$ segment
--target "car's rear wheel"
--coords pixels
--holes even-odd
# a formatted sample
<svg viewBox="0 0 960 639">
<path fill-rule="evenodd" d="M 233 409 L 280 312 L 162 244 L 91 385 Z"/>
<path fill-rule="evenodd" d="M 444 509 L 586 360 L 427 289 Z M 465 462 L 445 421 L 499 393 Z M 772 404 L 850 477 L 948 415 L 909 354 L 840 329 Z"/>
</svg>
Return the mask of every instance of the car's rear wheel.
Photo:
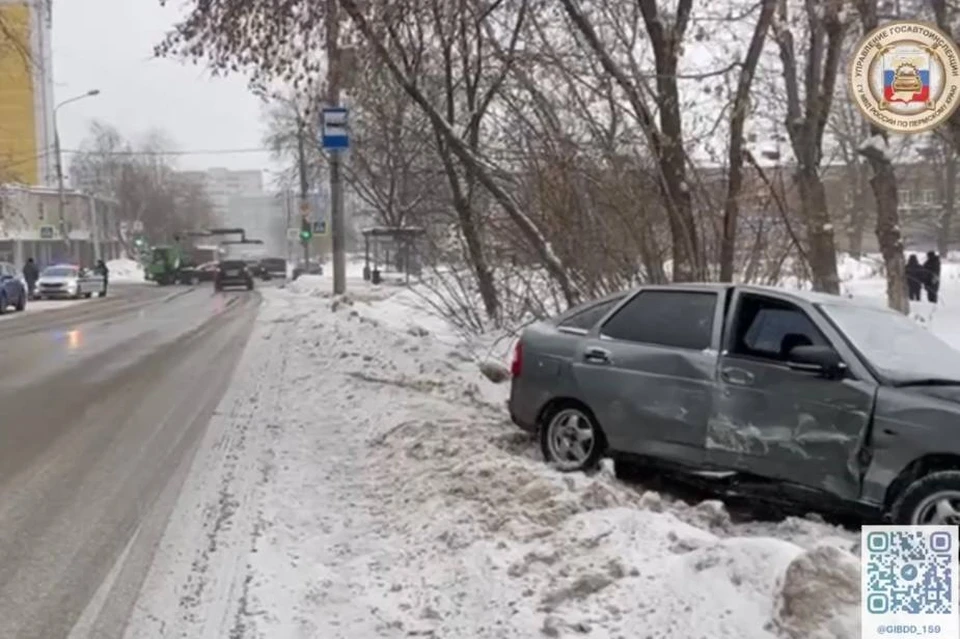
<svg viewBox="0 0 960 639">
<path fill-rule="evenodd" d="M 0 294 L 0 314 L 5 314 L 9 303 L 5 294 Z"/>
<path fill-rule="evenodd" d="M 589 470 L 597 466 L 604 452 L 605 444 L 603 434 L 592 415 L 586 409 L 570 404 L 558 407 L 545 418 L 540 429 L 540 444 L 545 460 L 559 470 L 567 472 Z"/>
<path fill-rule="evenodd" d="M 907 487 L 891 508 L 890 515 L 893 523 L 907 525 L 960 525 L 960 471 L 949 470 L 931 473 L 915 481 Z"/>
<path fill-rule="evenodd" d="M 15 307 L 15 311 L 21 312 L 25 310 L 27 299 L 27 292 L 22 292 Z"/>
</svg>

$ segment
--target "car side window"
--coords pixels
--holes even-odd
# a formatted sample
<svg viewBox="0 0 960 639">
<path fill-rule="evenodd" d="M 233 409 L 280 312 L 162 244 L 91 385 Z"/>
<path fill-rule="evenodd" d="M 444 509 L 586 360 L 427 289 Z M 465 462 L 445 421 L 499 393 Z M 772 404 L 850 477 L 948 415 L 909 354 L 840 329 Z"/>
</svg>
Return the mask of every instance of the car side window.
<svg viewBox="0 0 960 639">
<path fill-rule="evenodd" d="M 703 350 L 711 346 L 715 312 L 718 297 L 715 293 L 707 292 L 652 290 L 639 293 L 606 322 L 601 330 L 603 336 L 626 341 L 693 350 Z"/>
<path fill-rule="evenodd" d="M 587 330 L 591 329 L 615 306 L 620 303 L 623 297 L 618 297 L 594 305 L 580 311 L 569 317 L 559 324 L 560 327 L 573 328 Z"/>
<path fill-rule="evenodd" d="M 776 299 L 752 295 L 744 295 L 740 300 L 733 343 L 729 354 L 771 360 L 782 362 L 788 361 L 790 352 L 795 346 L 812 345 L 824 346 L 830 344 L 806 313 L 796 305 Z"/>
</svg>

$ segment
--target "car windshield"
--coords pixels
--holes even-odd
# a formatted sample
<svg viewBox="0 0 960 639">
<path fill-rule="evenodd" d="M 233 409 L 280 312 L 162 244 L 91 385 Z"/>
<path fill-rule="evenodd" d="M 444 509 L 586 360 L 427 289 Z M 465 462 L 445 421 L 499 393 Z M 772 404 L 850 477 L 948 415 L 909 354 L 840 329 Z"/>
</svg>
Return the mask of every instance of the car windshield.
<svg viewBox="0 0 960 639">
<path fill-rule="evenodd" d="M 821 304 L 820 308 L 846 336 L 854 346 L 882 375 L 895 382 L 931 379 L 960 380 L 960 353 L 917 322 L 901 314 L 882 308 L 873 308 L 842 304 Z"/>
<path fill-rule="evenodd" d="M 48 267 L 42 271 L 41 276 L 46 277 L 75 277 L 78 273 L 78 269 L 75 267 L 55 266 L 53 267 Z"/>
</svg>

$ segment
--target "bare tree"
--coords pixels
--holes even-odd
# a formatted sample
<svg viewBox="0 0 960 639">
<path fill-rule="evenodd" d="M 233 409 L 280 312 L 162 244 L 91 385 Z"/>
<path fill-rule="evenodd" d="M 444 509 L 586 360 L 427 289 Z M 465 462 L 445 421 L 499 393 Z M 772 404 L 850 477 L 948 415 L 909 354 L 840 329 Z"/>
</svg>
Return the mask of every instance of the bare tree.
<svg viewBox="0 0 960 639">
<path fill-rule="evenodd" d="M 726 198 L 724 204 L 724 208 L 720 255 L 720 281 L 733 281 L 735 262 L 736 237 L 739 217 L 739 203 L 743 186 L 744 142 L 744 130 L 748 112 L 750 93 L 753 81 L 773 18 L 777 0 L 763 0 L 747 53 L 740 71 L 730 122 L 729 161 Z"/>
<path fill-rule="evenodd" d="M 204 228 L 212 222 L 212 204 L 202 185 L 178 173 L 165 154 L 172 148 L 168 137 L 161 131 L 151 131 L 142 143 L 136 147 L 122 137 L 116 129 L 103 123 L 93 122 L 89 136 L 81 145 L 80 152 L 71 160 L 71 175 L 82 179 L 84 186 L 94 194 L 109 197 L 119 203 L 118 224 L 137 222 L 142 223 L 147 237 L 157 241 L 168 240 L 187 230 Z"/>
<path fill-rule="evenodd" d="M 824 135 L 831 111 L 847 27 L 841 15 L 843 0 L 803 0 L 801 21 L 791 12 L 799 7 L 791 0 L 780 0 L 777 18 L 774 23 L 774 35 L 779 49 L 786 100 L 786 128 L 797 163 L 796 182 L 799 190 L 800 206 L 807 229 L 808 258 L 815 290 L 836 294 L 840 291 L 833 226 L 820 173 L 822 161 Z M 807 37 L 802 76 L 794 29 L 797 22 L 804 23 Z"/>
<path fill-rule="evenodd" d="M 561 0 L 564 10 L 604 69 L 617 83 L 625 95 L 657 164 L 657 182 L 668 210 L 672 238 L 673 276 L 678 282 L 704 278 L 706 269 L 701 257 L 699 236 L 694 218 L 690 186 L 687 180 L 687 159 L 683 145 L 683 129 L 678 82 L 678 66 L 684 37 L 693 7 L 693 0 L 680 0 L 672 16 L 661 13 L 655 0 L 638 0 L 638 7 L 652 47 L 655 61 L 655 83 L 654 98 L 659 118 L 642 97 L 642 87 L 614 58 L 591 20 L 575 0 Z M 627 55 L 633 59 L 633 51 Z"/>
<path fill-rule="evenodd" d="M 889 146 L 886 132 L 870 123 L 870 136 L 858 150 L 868 160 L 873 174 L 870 180 L 876 203 L 876 233 L 885 267 L 887 283 L 887 299 L 889 307 L 906 314 L 910 309 L 907 287 L 903 246 L 898 208 L 898 194 L 896 177 L 891 157 L 887 150 Z M 858 0 L 856 4 L 864 33 L 869 33 L 878 27 L 877 0 Z"/>
</svg>

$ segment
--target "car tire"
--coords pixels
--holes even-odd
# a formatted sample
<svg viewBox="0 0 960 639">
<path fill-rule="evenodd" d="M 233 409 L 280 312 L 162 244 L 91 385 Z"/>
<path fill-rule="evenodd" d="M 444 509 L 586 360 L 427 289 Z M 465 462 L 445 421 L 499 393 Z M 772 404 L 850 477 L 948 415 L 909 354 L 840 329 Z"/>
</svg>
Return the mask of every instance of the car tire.
<svg viewBox="0 0 960 639">
<path fill-rule="evenodd" d="M 93 294 L 93 292 L 88 292 L 83 294 L 85 299 L 89 299 L 92 298 Z"/>
<path fill-rule="evenodd" d="M 582 405 L 567 403 L 558 406 L 545 415 L 539 429 L 541 451 L 548 464 L 563 472 L 589 471 L 597 467 L 606 449 L 606 440 L 594 416 Z"/>
<path fill-rule="evenodd" d="M 16 311 L 21 312 L 25 310 L 27 302 L 27 293 L 22 293 L 15 308 Z"/>
<path fill-rule="evenodd" d="M 960 525 L 960 470 L 946 470 L 931 473 L 911 483 L 895 501 L 888 514 L 893 524 L 906 525 L 910 524 L 929 525 Z"/>
</svg>

